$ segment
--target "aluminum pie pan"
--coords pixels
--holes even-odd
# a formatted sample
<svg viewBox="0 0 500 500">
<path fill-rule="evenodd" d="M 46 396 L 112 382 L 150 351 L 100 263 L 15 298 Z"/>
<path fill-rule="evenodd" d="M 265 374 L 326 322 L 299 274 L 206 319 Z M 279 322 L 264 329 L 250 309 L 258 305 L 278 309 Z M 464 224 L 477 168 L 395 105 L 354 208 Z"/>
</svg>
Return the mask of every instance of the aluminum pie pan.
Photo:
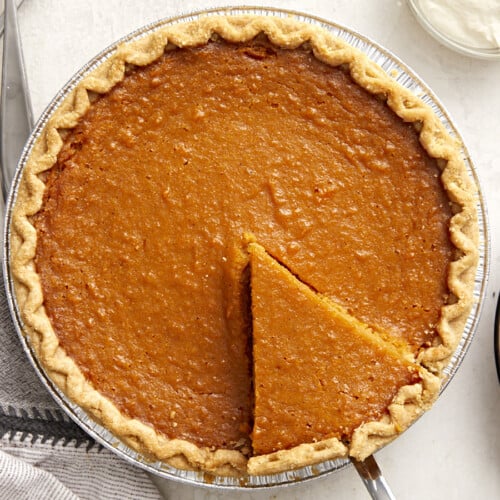
<svg viewBox="0 0 500 500">
<path fill-rule="evenodd" d="M 258 15 L 282 17 L 293 16 L 298 20 L 324 29 L 363 52 L 402 85 L 420 97 L 422 101 L 430 106 L 451 135 L 463 143 L 462 139 L 444 107 L 424 82 L 398 58 L 389 51 L 355 31 L 332 22 L 304 13 L 273 8 L 239 7 L 210 9 L 163 19 L 145 26 L 122 38 L 102 51 L 77 72 L 57 94 L 40 117 L 24 149 L 14 177 L 6 207 L 4 234 L 4 250 L 3 269 L 7 298 L 14 324 L 24 350 L 41 381 L 64 412 L 95 440 L 125 460 L 155 475 L 188 484 L 228 490 L 273 488 L 301 482 L 329 474 L 344 468 L 351 463 L 348 459 L 329 460 L 316 465 L 282 473 L 257 476 L 233 477 L 215 476 L 204 472 L 180 470 L 160 461 L 153 461 L 127 446 L 105 428 L 100 425 L 86 412 L 72 401 L 52 382 L 39 362 L 29 341 L 23 332 L 23 323 L 15 296 L 14 283 L 10 267 L 10 229 L 13 208 L 15 204 L 22 174 L 34 144 L 40 135 L 48 120 L 62 102 L 84 77 L 107 59 L 120 44 L 143 37 L 166 25 L 192 21 L 204 16 L 223 15 Z M 477 174 L 466 148 L 463 146 L 462 153 L 468 174 L 477 189 L 476 204 L 480 235 L 479 262 L 474 285 L 474 304 L 466 323 L 459 345 L 445 370 L 441 391 L 447 386 L 458 369 L 469 347 L 478 324 L 486 290 L 490 256 L 490 246 L 486 207 Z"/>
</svg>

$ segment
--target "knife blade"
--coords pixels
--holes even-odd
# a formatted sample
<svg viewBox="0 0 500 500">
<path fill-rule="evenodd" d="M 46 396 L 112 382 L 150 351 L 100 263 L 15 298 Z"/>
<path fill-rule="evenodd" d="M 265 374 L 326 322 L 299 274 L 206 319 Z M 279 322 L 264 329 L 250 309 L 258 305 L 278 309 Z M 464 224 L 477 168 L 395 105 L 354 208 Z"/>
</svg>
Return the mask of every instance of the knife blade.
<svg viewBox="0 0 500 500">
<path fill-rule="evenodd" d="M 0 110 L 0 156 L 2 180 L 2 208 L 7 197 L 14 174 L 23 149 L 33 127 L 33 116 L 25 72 L 17 18 L 17 10 L 14 0 L 5 0 L 4 21 L 4 37 Z"/>
<path fill-rule="evenodd" d="M 373 500 L 396 500 L 387 482 L 383 476 L 379 467 L 373 455 L 369 455 L 365 460 L 361 461 L 356 460 L 352 457 L 351 460 L 363 482 L 368 492 Z"/>
<path fill-rule="evenodd" d="M 2 11 L 0 15 L 0 38 L 3 34 L 4 32 L 4 12 Z M 21 4 L 22 4 L 24 0 L 16 0 L 17 8 L 19 8 Z"/>
</svg>

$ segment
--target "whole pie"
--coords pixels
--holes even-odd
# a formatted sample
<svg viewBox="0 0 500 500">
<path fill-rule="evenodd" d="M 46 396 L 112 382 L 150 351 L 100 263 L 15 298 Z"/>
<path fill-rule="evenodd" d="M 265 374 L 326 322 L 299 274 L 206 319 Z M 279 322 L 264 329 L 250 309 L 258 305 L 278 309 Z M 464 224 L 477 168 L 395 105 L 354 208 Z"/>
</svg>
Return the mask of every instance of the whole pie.
<svg viewBox="0 0 500 500">
<path fill-rule="evenodd" d="M 18 191 L 11 230 L 11 266 L 26 332 L 49 377 L 73 400 L 127 444 L 146 455 L 178 467 L 223 474 L 269 474 L 348 455 L 361 460 L 398 435 L 432 404 L 438 393 L 442 371 L 458 344 L 472 301 L 472 288 L 477 258 L 477 226 L 473 189 L 461 158 L 460 145 L 448 135 L 433 111 L 357 50 L 320 29 L 288 18 L 216 16 L 163 28 L 124 45 L 82 80 L 51 116 L 31 152 Z"/>
</svg>

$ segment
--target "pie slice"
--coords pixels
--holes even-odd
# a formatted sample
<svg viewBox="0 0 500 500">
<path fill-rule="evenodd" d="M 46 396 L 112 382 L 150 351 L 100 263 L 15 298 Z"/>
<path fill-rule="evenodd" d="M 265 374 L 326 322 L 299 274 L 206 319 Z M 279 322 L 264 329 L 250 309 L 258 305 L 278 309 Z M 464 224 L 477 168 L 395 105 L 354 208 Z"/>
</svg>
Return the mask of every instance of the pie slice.
<svg viewBox="0 0 500 500">
<path fill-rule="evenodd" d="M 406 353 L 385 340 L 334 302 L 318 293 L 302 282 L 256 243 L 249 243 L 250 258 L 255 398 L 254 423 L 252 438 L 255 457 L 250 459 L 249 470 L 254 473 L 262 467 L 268 471 L 272 461 L 276 470 L 282 469 L 284 459 L 289 469 L 297 464 L 312 463 L 345 455 L 354 431 L 364 423 L 380 420 L 402 387 L 417 384 L 421 381 L 420 368 L 410 361 Z M 303 456 L 309 454 L 309 460 Z"/>
</svg>

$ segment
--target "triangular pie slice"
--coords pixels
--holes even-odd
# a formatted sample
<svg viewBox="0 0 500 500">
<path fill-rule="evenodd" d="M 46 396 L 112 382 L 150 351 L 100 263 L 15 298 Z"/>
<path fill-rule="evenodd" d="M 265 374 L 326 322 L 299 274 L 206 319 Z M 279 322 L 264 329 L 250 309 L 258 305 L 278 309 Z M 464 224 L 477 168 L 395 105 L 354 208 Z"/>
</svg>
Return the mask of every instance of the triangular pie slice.
<svg viewBox="0 0 500 500">
<path fill-rule="evenodd" d="M 293 467 L 295 462 L 302 465 L 348 454 L 348 445 L 355 430 L 364 423 L 381 420 L 401 387 L 417 383 L 420 379 L 419 368 L 399 349 L 379 336 L 341 307 L 303 283 L 257 243 L 249 243 L 253 328 L 253 354 L 255 395 L 254 426 L 252 434 L 254 457 L 250 459 L 249 471 L 256 473 L 267 459 L 278 462 L 285 458 L 288 467 Z M 268 463 L 263 469 L 271 472 L 274 468 Z M 311 458 L 304 460 L 304 453 Z"/>
</svg>

